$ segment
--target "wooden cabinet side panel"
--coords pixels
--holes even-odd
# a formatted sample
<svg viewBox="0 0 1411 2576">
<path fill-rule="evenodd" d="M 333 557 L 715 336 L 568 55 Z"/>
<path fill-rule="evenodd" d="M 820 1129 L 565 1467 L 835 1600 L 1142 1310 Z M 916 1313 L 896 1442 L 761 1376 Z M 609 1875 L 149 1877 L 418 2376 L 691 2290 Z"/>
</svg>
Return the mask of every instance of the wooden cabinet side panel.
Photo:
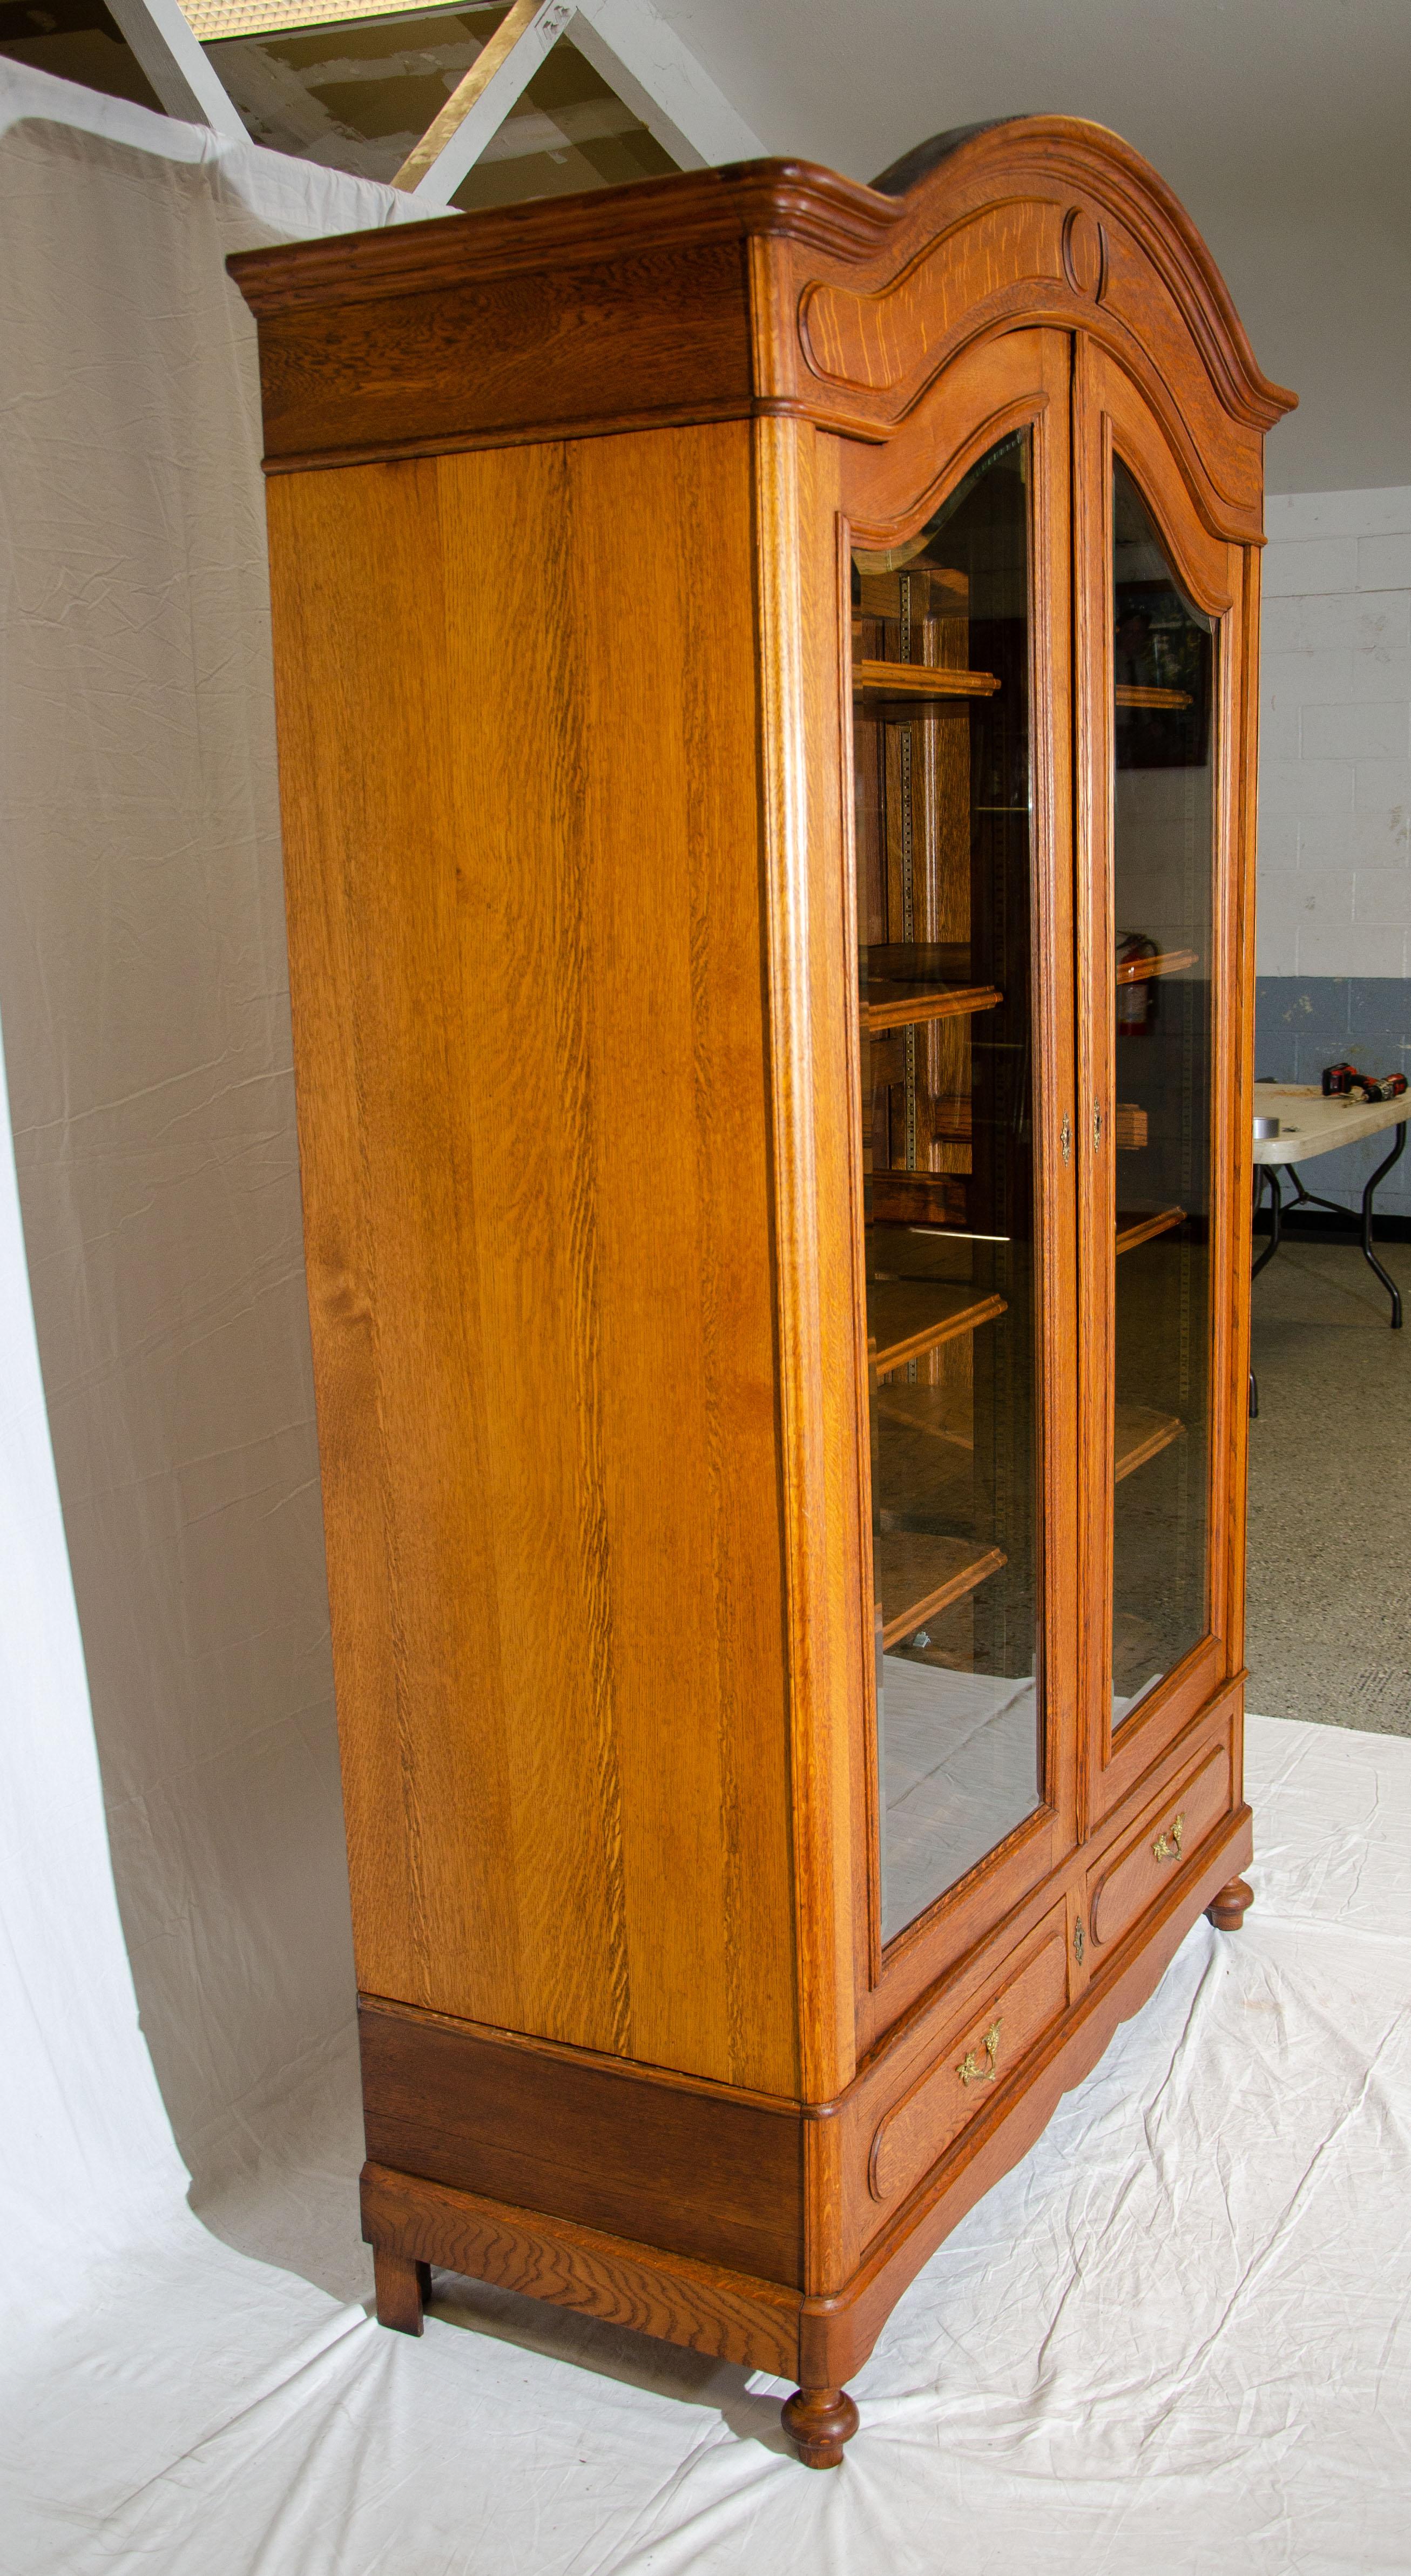
<svg viewBox="0 0 1411 2576">
<path fill-rule="evenodd" d="M 310 1289 L 359 1976 L 366 1991 L 763 2090 L 792 2090 L 796 2057 L 759 877 L 748 429 L 726 425 L 285 478 L 270 491 L 290 938 Z"/>
</svg>

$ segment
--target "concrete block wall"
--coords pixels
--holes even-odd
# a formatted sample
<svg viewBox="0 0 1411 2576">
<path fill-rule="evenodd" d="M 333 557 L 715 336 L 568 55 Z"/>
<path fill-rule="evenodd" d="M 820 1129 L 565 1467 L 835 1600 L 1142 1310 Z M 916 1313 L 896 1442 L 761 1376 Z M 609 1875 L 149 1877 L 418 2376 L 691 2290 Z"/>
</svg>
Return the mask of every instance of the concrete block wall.
<svg viewBox="0 0 1411 2576">
<path fill-rule="evenodd" d="M 1347 1054 L 1369 1071 L 1411 1070 L 1411 486 L 1390 489 L 1271 496 L 1266 505 L 1259 810 L 1257 1072 L 1286 1080 L 1317 1081 L 1323 1065 Z M 1354 1199 L 1391 1138 L 1318 1159 L 1307 1181 L 1332 1197 Z M 1377 1197 L 1387 1212 L 1411 1216 L 1410 1151 Z"/>
</svg>

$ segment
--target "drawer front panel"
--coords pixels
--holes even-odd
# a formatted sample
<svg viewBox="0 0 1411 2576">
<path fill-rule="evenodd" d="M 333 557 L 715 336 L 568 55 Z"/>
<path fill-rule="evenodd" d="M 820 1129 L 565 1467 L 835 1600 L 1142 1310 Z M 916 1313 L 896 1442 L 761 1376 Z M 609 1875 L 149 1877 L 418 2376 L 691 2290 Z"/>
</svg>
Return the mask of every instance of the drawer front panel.
<svg viewBox="0 0 1411 2576">
<path fill-rule="evenodd" d="M 1063 2012 L 1067 1990 L 1065 1927 L 1061 1918 L 1028 1953 L 1023 1964 L 998 1980 L 987 1999 L 975 2005 L 912 2088 L 883 2116 L 873 2136 L 868 2163 L 868 2184 L 873 2200 L 888 2205 L 913 2189 L 984 2107 L 994 2087 L 1012 2073 Z"/>
<path fill-rule="evenodd" d="M 1188 1772 L 1143 1811 L 1141 1818 L 1110 1860 L 1102 1861 L 1089 1883 L 1089 1923 L 1095 1944 L 1110 1946 L 1121 1940 L 1231 1809 L 1231 1762 L 1228 1742 L 1223 1740 L 1199 1756 Z"/>
</svg>

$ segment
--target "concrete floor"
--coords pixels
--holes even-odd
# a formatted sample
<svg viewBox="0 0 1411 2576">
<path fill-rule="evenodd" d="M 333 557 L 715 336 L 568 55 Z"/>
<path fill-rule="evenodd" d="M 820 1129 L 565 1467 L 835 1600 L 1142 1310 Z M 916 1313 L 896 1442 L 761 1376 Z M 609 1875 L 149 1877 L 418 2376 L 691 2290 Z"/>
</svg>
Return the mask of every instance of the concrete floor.
<svg viewBox="0 0 1411 2576">
<path fill-rule="evenodd" d="M 1411 1494 L 1411 1244 L 1379 1245 L 1379 1256 L 1403 1289 L 1409 1325 L 1399 1334 L 1389 1330 L 1389 1300 L 1354 1243 L 1320 1244 L 1288 1239 L 1254 1287 L 1252 1346 L 1261 1410 L 1250 1429 L 1247 1637 L 1248 1706 L 1265 1714 L 1411 1736 L 1411 1562 L 1406 1545 Z"/>
</svg>

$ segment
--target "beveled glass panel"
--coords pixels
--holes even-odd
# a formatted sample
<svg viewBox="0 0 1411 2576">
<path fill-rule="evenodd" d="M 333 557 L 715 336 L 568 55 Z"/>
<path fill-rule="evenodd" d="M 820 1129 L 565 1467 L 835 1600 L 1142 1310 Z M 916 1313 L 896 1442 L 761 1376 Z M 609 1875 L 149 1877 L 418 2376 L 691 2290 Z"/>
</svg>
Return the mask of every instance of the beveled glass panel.
<svg viewBox="0 0 1411 2576">
<path fill-rule="evenodd" d="M 897 1935 L 1021 1822 L 1042 1797 L 1036 1466 L 1029 726 L 1030 449 L 1027 431 L 1007 438 L 984 457 L 921 534 L 887 554 L 854 553 L 852 584 L 862 1074 L 883 1939 Z"/>
<path fill-rule="evenodd" d="M 1120 462 L 1114 468 L 1114 918 L 1116 934 L 1115 1157 L 1116 1178 L 1113 1721 L 1118 1726 L 1207 1631 L 1211 1370 L 1211 979 L 1216 773 L 1216 627 L 1183 590 L 1136 485 Z"/>
</svg>

